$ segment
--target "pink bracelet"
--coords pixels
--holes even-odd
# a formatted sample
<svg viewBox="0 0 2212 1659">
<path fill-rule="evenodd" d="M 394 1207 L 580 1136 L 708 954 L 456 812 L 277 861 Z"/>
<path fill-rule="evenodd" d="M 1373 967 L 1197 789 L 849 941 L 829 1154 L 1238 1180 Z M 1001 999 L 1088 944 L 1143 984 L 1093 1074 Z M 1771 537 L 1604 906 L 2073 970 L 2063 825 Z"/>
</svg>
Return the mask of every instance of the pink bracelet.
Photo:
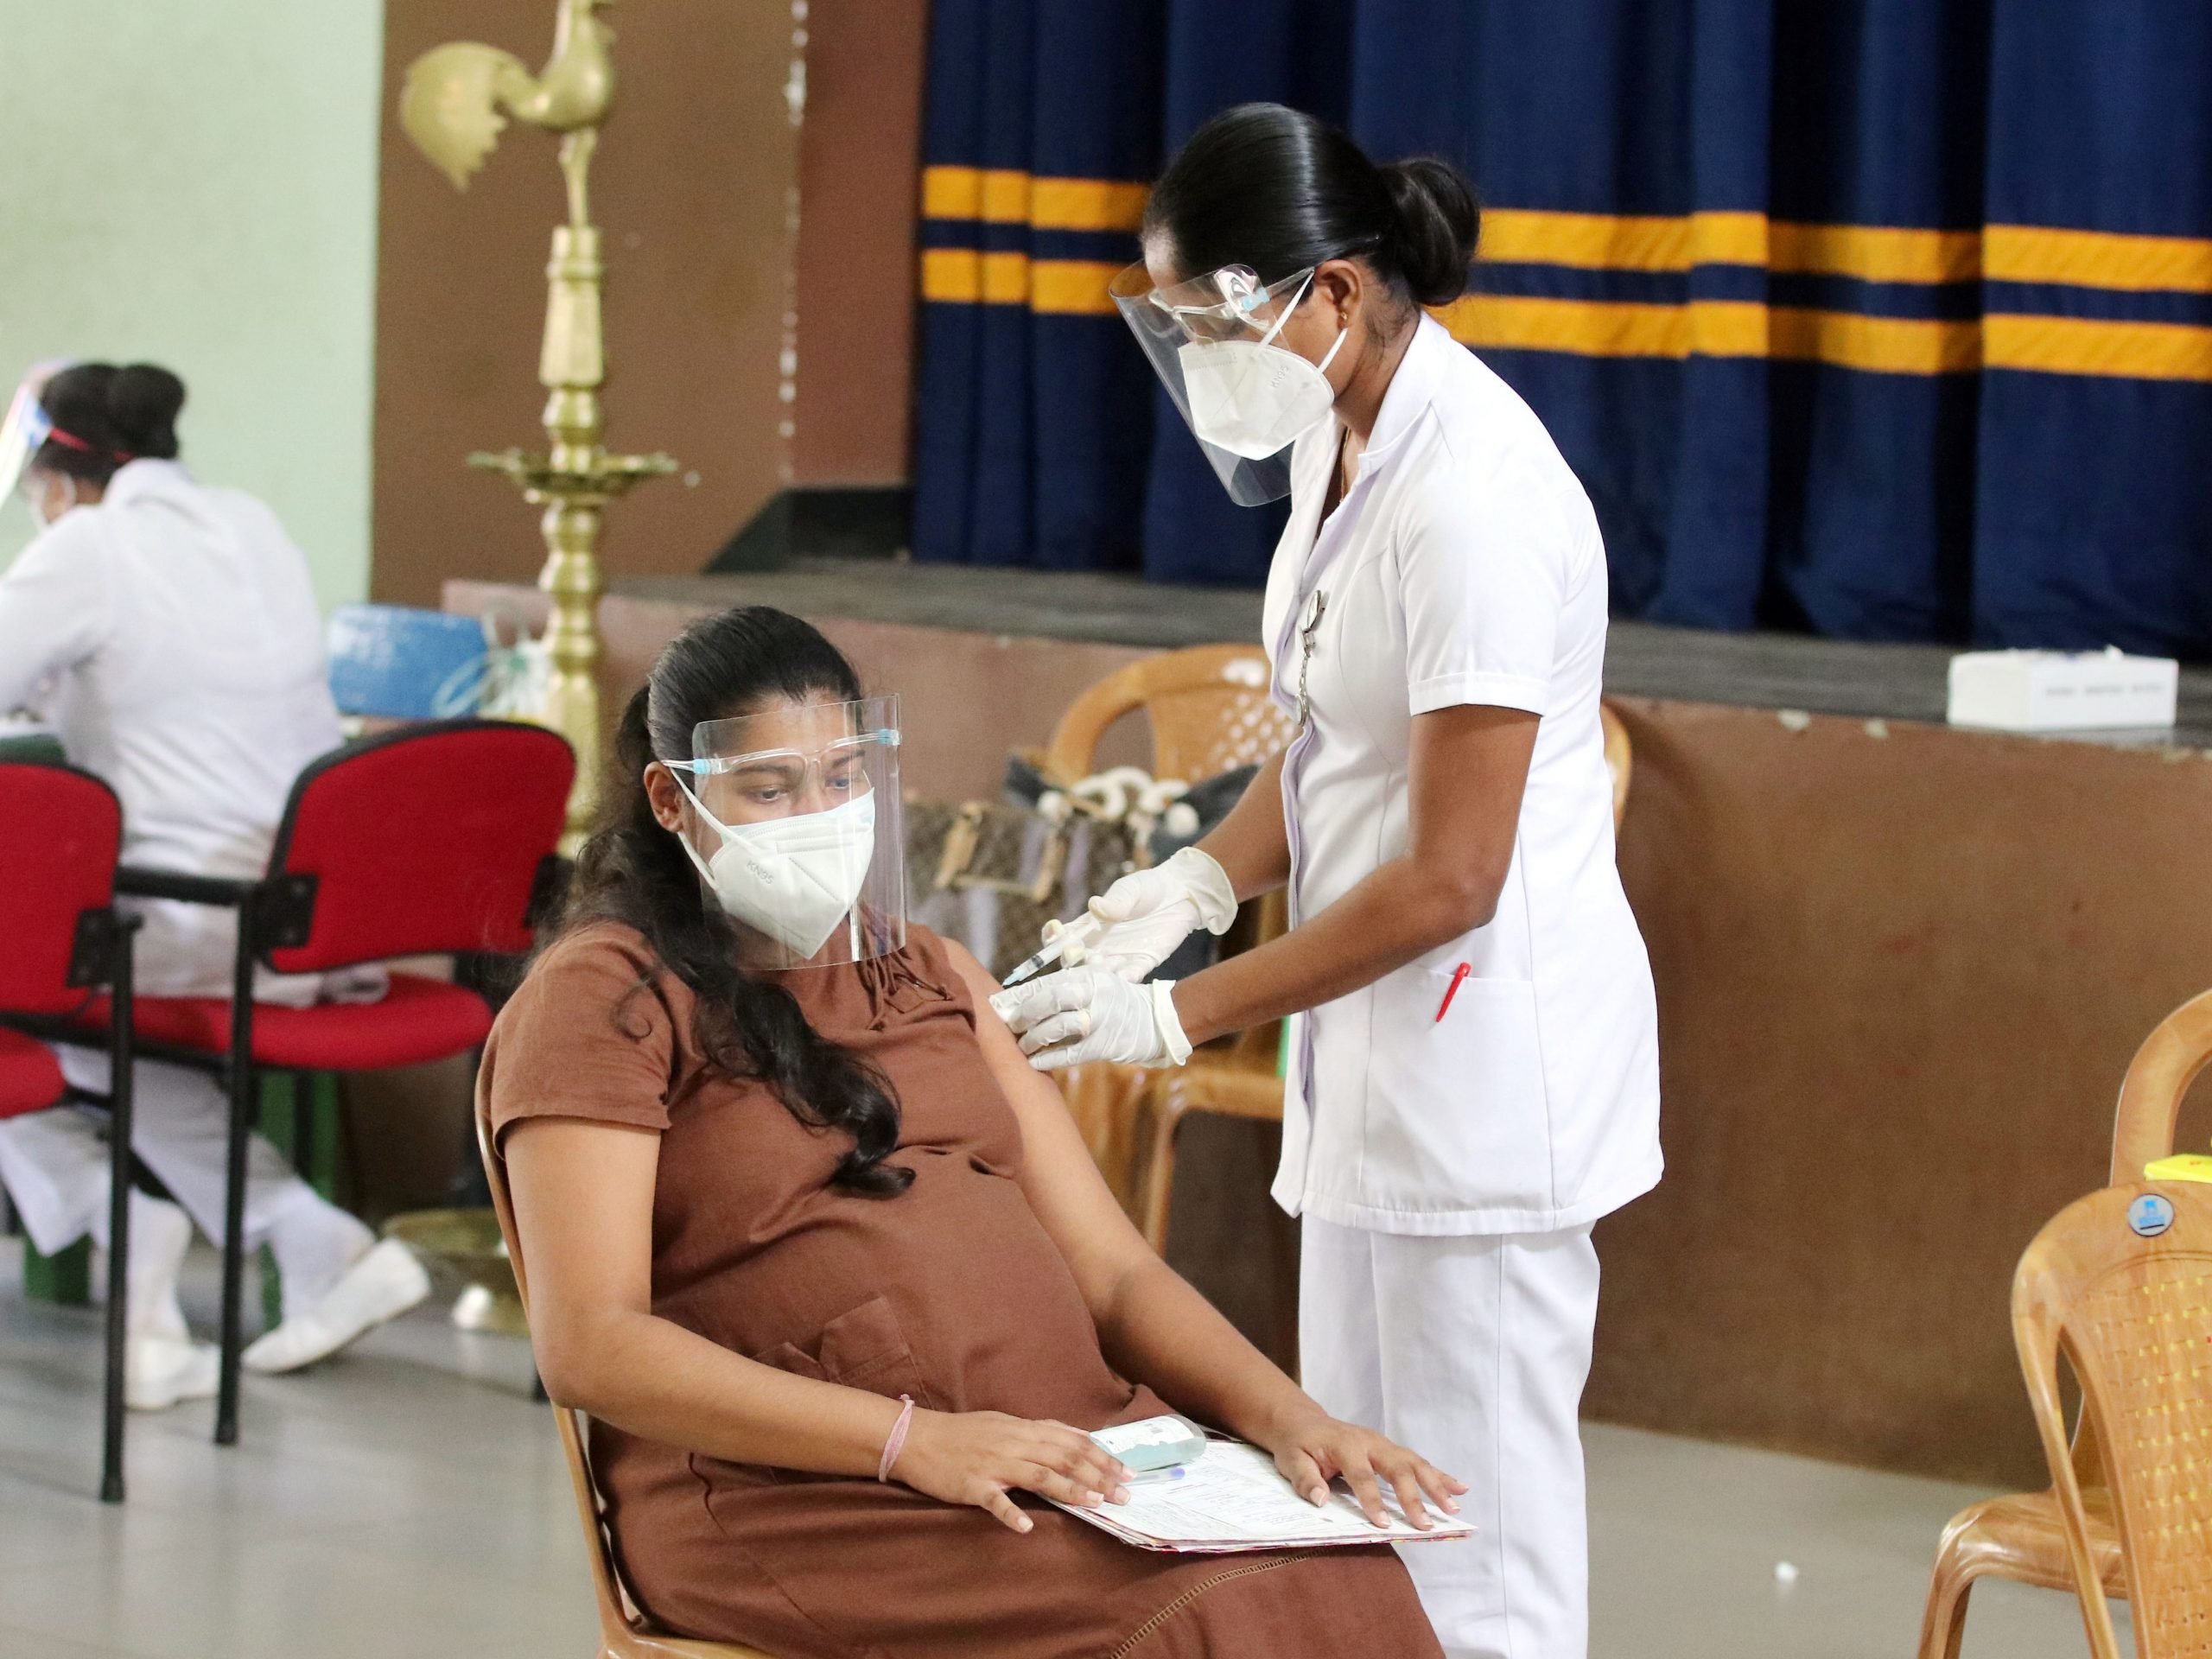
<svg viewBox="0 0 2212 1659">
<path fill-rule="evenodd" d="M 888 1483 L 893 1467 L 903 1448 L 916 1407 L 911 1396 L 901 1395 L 903 1407 L 886 1442 L 880 1462 L 877 1478 L 880 1483 Z"/>
</svg>

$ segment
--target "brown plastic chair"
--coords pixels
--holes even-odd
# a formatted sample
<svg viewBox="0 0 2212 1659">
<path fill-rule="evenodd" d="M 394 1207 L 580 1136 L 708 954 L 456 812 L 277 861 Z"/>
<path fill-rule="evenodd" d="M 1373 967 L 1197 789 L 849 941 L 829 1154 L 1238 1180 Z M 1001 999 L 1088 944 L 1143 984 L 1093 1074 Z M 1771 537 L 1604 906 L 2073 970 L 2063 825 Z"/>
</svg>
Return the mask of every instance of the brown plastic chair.
<svg viewBox="0 0 2212 1659">
<path fill-rule="evenodd" d="M 2107 1605 L 2109 1565 L 2067 1438 L 2057 1363 L 2063 1351 L 2082 1387 L 2084 1420 L 2094 1423 L 2107 1478 L 2107 1513 L 2133 1614 L 2135 1659 L 2204 1659 L 2212 1655 L 2212 1186 L 2177 1182 L 2116 1185 L 2075 1202 L 2044 1228 L 2028 1249 L 2015 1275 L 2012 1314 L 2023 1373 L 2053 1479 L 2070 1575 L 2095 1659 L 2122 1659 Z M 2151 1196 L 2170 1206 L 2164 1230 L 2141 1236 L 2136 1205 Z"/>
<path fill-rule="evenodd" d="M 1288 746 L 1295 723 L 1269 696 L 1270 660 L 1257 646 L 1222 645 L 1189 648 L 1142 658 L 1090 687 L 1064 714 L 1046 747 L 1047 769 L 1060 780 L 1071 783 L 1091 772 L 1096 746 L 1107 729 L 1125 715 L 1142 709 L 1151 724 L 1154 776 L 1197 783 L 1244 766 L 1261 764 Z"/>
<path fill-rule="evenodd" d="M 1972 1584 L 1987 1576 L 2063 1592 L 2075 1587 L 2058 1493 L 2055 1491 L 2004 1497 L 1974 1505 L 1955 1517 L 1942 1534 L 1933 1573 L 1919 1652 L 1923 1659 L 1958 1659 Z M 2185 1002 L 2157 1027 L 2139 1049 L 2124 1079 L 2118 1104 L 2110 1180 L 2114 1185 L 2141 1181 L 2147 1165 L 2172 1153 L 2177 1114 L 2191 1083 L 2212 1058 L 2212 991 Z M 2129 1592 L 2093 1417 L 2082 1413 L 2075 1436 L 2069 1467 L 2085 1520 L 2085 1544 L 2109 1595 L 2124 1598 Z"/>
<path fill-rule="evenodd" d="M 1165 1253 L 1172 1206 L 1177 1140 L 1186 1116 L 1198 1113 L 1280 1122 L 1283 1114 L 1283 1082 L 1279 1071 L 1281 1022 L 1269 1022 L 1196 1054 L 1185 1067 L 1163 1074 L 1151 1086 L 1145 1098 L 1150 1127 L 1149 1143 L 1139 1178 L 1138 1225 L 1155 1251 Z M 1600 713 L 1606 760 L 1611 778 L 1613 813 L 1617 830 L 1625 811 L 1632 766 L 1631 746 L 1626 729 L 1612 709 L 1601 703 Z M 1279 937 L 1287 925 L 1287 909 L 1281 893 L 1263 899 L 1256 944 Z"/>
<path fill-rule="evenodd" d="M 600 1659 L 772 1659 L 771 1656 L 748 1646 L 672 1637 L 653 1632 L 621 1582 L 602 1508 L 588 1465 L 586 1414 L 555 1402 L 552 1408 L 583 1527 L 601 1626 Z M 476 1121 L 479 1148 L 520 1299 L 527 1309 L 528 1292 L 524 1263 L 515 1230 L 504 1164 L 493 1148 L 486 1122 L 480 1113 Z"/>
</svg>

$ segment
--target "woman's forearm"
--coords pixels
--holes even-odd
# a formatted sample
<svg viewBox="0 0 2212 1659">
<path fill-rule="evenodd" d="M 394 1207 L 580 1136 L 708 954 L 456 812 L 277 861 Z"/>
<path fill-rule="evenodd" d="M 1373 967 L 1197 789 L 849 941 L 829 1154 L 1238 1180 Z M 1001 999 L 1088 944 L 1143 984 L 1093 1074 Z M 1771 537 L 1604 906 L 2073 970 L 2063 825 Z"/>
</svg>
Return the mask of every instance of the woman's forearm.
<svg viewBox="0 0 2212 1659">
<path fill-rule="evenodd" d="M 842 1475 L 874 1475 L 901 1404 L 868 1391 L 796 1376 L 739 1356 L 670 1321 L 644 1313 L 624 1313 L 597 1322 L 589 1332 L 540 1332 L 541 1362 L 551 1397 L 626 1432 L 731 1461 Z"/>
<path fill-rule="evenodd" d="M 1148 1251 L 1131 1267 L 1096 1320 L 1107 1359 L 1124 1376 L 1141 1378 L 1178 1409 L 1255 1443 L 1270 1446 L 1300 1419 L 1321 1414 L 1320 1408 L 1179 1275 Z"/>
<path fill-rule="evenodd" d="M 1199 844 L 1226 872 L 1240 902 L 1281 887 L 1289 877 L 1289 854 L 1280 791 L 1283 756 L 1279 753 L 1262 766 L 1230 812 Z"/>
</svg>

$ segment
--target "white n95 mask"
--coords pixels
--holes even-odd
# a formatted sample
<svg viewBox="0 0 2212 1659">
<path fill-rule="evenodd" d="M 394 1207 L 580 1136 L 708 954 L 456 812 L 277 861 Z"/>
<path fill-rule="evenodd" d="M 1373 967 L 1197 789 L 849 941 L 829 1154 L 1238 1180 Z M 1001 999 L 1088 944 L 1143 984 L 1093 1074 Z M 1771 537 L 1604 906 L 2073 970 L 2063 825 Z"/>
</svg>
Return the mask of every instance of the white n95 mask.
<svg viewBox="0 0 2212 1659">
<path fill-rule="evenodd" d="M 823 811 L 732 825 L 724 824 L 705 808 L 678 773 L 677 780 L 703 822 L 716 833 L 721 844 L 710 859 L 702 859 L 686 836 L 677 837 L 727 914 L 783 946 L 800 963 L 818 954 L 857 903 L 867 880 L 875 846 L 875 799 L 872 791 Z"/>
<path fill-rule="evenodd" d="M 1342 328 L 1319 366 L 1287 348 L 1266 340 L 1194 340 L 1180 346 L 1178 353 L 1193 431 L 1201 440 L 1246 460 L 1262 461 L 1280 452 L 1327 416 L 1337 396 L 1324 372 L 1350 332 Z"/>
</svg>

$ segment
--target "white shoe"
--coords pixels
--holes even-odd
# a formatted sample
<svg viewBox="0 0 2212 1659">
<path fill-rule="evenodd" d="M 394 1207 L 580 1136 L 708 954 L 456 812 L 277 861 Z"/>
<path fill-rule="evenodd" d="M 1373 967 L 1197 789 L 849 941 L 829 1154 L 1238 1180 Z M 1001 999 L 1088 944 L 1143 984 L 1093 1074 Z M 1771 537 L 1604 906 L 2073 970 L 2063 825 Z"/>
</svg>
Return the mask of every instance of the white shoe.
<svg viewBox="0 0 2212 1659">
<path fill-rule="evenodd" d="M 305 1311 L 287 1319 L 245 1348 L 241 1361 L 245 1369 L 262 1374 L 287 1373 L 327 1357 L 375 1327 L 408 1311 L 429 1297 L 431 1287 L 428 1274 L 411 1252 L 397 1240 L 385 1240 L 373 1246 L 346 1269 L 327 1292 Z"/>
<path fill-rule="evenodd" d="M 126 1339 L 124 1394 L 127 1408 L 143 1411 L 164 1410 L 182 1402 L 212 1397 L 217 1393 L 219 1371 L 219 1351 L 212 1344 L 195 1344 L 163 1336 L 136 1335 Z"/>
</svg>

